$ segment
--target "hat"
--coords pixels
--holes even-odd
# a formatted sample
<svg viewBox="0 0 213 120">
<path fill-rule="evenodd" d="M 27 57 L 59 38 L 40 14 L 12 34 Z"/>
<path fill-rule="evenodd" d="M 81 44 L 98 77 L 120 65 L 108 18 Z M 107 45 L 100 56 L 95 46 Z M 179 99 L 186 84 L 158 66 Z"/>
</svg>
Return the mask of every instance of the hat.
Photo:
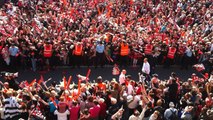
<svg viewBox="0 0 213 120">
<path fill-rule="evenodd" d="M 99 80 L 103 78 L 100 76 L 98 76 L 97 79 L 99 79 Z"/>
<path fill-rule="evenodd" d="M 131 75 L 126 75 L 126 79 L 127 78 L 131 79 Z"/>
<path fill-rule="evenodd" d="M 169 105 L 169 107 L 175 107 L 174 103 L 172 102 L 170 102 Z"/>
<path fill-rule="evenodd" d="M 194 76 L 196 76 L 196 74 L 194 73 L 191 74 Z"/>
<path fill-rule="evenodd" d="M 158 74 L 154 74 L 151 76 L 155 77 L 158 77 Z"/>
<path fill-rule="evenodd" d="M 6 72 L 5 75 L 6 76 L 10 76 L 10 73 Z"/>
<path fill-rule="evenodd" d="M 132 95 L 128 95 L 127 98 L 127 102 L 129 102 L 133 100 L 133 96 Z"/>
<path fill-rule="evenodd" d="M 112 78 L 111 82 L 117 83 L 116 78 Z"/>
</svg>

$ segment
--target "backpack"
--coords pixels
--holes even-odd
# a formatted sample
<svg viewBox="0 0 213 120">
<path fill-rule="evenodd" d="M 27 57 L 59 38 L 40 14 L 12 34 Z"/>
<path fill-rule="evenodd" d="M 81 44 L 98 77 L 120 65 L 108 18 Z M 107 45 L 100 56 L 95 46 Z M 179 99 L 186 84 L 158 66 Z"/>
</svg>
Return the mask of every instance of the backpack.
<svg viewBox="0 0 213 120">
<path fill-rule="evenodd" d="M 178 115 L 176 115 L 176 112 L 171 110 L 170 108 L 171 113 L 172 113 L 170 117 L 169 116 L 169 120 L 179 120 Z"/>
</svg>

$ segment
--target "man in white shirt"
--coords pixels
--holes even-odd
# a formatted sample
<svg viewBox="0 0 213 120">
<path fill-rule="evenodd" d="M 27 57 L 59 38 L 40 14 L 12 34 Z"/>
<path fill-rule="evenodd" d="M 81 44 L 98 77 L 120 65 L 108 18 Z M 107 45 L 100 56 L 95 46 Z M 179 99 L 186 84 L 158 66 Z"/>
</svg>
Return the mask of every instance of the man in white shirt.
<svg viewBox="0 0 213 120">
<path fill-rule="evenodd" d="M 148 63 L 148 59 L 146 58 L 144 58 L 144 62 L 142 68 L 142 72 L 148 75 L 150 74 L 150 64 Z"/>
<path fill-rule="evenodd" d="M 123 69 L 119 77 L 119 81 L 120 85 L 124 83 L 125 83 L 125 78 L 126 80 L 125 74 L 126 76 L 126 71 L 127 70 Z"/>
<path fill-rule="evenodd" d="M 56 110 L 55 109 L 54 114 L 57 115 L 57 119 L 60 120 L 68 120 L 67 118 L 67 114 L 68 116 L 70 114 L 69 110 L 67 110 L 63 113 L 58 112 L 58 110 Z"/>
<path fill-rule="evenodd" d="M 142 68 L 142 73 L 143 73 L 145 77 L 145 81 L 148 85 L 149 83 L 149 82 L 151 79 L 149 73 L 150 75 L 150 65 L 147 58 L 144 58 L 144 60 Z"/>
</svg>

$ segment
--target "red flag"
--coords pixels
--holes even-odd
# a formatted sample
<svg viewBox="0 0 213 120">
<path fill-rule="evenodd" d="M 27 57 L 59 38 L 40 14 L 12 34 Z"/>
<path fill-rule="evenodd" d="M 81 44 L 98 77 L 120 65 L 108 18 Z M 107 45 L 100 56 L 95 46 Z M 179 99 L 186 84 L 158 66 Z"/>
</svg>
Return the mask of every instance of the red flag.
<svg viewBox="0 0 213 120">
<path fill-rule="evenodd" d="M 69 89 L 69 86 L 72 79 L 72 76 L 70 76 L 68 80 L 68 82 L 66 88 L 67 89 Z"/>
<path fill-rule="evenodd" d="M 51 96 L 50 99 L 53 103 L 56 108 L 57 108 L 57 104 L 53 98 Z"/>
<path fill-rule="evenodd" d="M 205 68 L 203 64 L 195 64 L 193 67 L 199 72 L 203 71 L 204 69 L 205 71 Z"/>
<path fill-rule="evenodd" d="M 109 10 L 106 15 L 106 16 L 108 19 L 111 15 L 111 11 L 113 10 Z"/>
<path fill-rule="evenodd" d="M 29 85 L 29 87 L 33 85 L 36 81 L 36 79 L 34 79 Z"/>
<path fill-rule="evenodd" d="M 64 84 L 64 88 L 66 88 L 67 84 L 66 77 L 64 77 L 63 80 Z"/>
<path fill-rule="evenodd" d="M 99 6 L 98 8 L 98 15 L 101 15 L 102 14 L 102 10 Z"/>
<path fill-rule="evenodd" d="M 78 97 L 80 95 L 81 91 L 81 80 L 79 78 L 78 83 Z"/>
<path fill-rule="evenodd" d="M 108 5 L 107 7 L 106 5 L 107 11 L 106 17 L 108 17 L 109 18 L 111 14 L 112 10 L 111 9 L 112 4 L 111 1 Z"/>
<path fill-rule="evenodd" d="M 44 79 L 42 75 L 41 75 L 39 80 L 38 82 L 39 86 L 43 81 L 44 83 Z"/>
<path fill-rule="evenodd" d="M 27 81 L 22 81 L 19 86 L 19 87 L 23 88 L 30 85 L 29 84 Z"/>
<path fill-rule="evenodd" d="M 74 97 L 74 90 L 73 88 L 72 95 L 72 100 Z"/>
<path fill-rule="evenodd" d="M 91 71 L 91 69 L 88 69 L 88 71 L 86 75 L 86 80 L 88 81 Z"/>
</svg>

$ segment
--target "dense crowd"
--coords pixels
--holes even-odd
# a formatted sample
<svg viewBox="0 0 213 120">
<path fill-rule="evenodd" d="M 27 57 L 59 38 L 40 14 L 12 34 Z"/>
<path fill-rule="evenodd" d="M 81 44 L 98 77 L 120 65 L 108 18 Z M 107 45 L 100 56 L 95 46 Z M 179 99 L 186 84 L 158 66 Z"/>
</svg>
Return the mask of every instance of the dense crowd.
<svg viewBox="0 0 213 120">
<path fill-rule="evenodd" d="M 126 75 L 127 71 L 123 70 L 120 75 L 119 80 L 105 81 L 100 75 L 94 83 L 88 82 L 88 77 L 79 76 L 78 85 L 70 84 L 71 76 L 67 81 L 65 77 L 60 85 L 52 81 L 50 87 L 46 85 L 46 81 L 42 78 L 38 81 L 33 80 L 31 83 L 24 81 L 19 84 L 16 80 L 16 75 L 12 74 L 4 74 L 5 82 L 1 84 L 2 88 L 1 95 L 1 119 L 11 120 L 24 119 L 30 119 L 35 120 L 39 119 L 56 120 L 75 120 L 79 119 L 84 120 L 115 120 L 119 119 L 126 120 L 170 120 L 175 119 L 192 120 L 210 120 L 213 116 L 213 96 L 212 53 L 213 51 L 212 28 L 212 0 L 10 0 L 2 0 L 6 3 L 0 8 L 0 69 L 14 72 L 21 68 L 34 71 L 55 69 L 57 66 L 66 65 L 74 67 L 83 65 L 88 66 L 103 67 L 107 64 L 118 64 L 120 67 L 132 65 L 136 67 L 137 65 L 144 66 L 145 63 L 149 63 L 150 71 L 146 75 L 146 70 L 142 68 L 143 73 L 138 80 L 132 80 L 130 75 Z M 179 65 L 181 69 L 189 69 L 187 67 L 201 62 L 204 65 L 206 74 L 200 78 L 194 74 L 187 80 L 180 80 L 176 74 L 172 73 L 168 80 L 164 81 L 158 79 L 158 75 L 154 74 L 156 65 L 164 65 L 165 69 L 175 64 Z"/>
<path fill-rule="evenodd" d="M 16 80 L 18 74 L 6 73 L 4 74 L 5 82 L 1 84 L 2 88 L 1 90 L 0 113 L 2 120 L 78 120 L 181 120 L 210 120 L 213 116 L 213 75 L 200 77 L 194 74 L 187 80 L 181 80 L 173 71 L 167 80 L 160 80 L 157 74 L 153 74 L 147 85 L 145 74 L 139 74 L 139 79 L 135 80 L 131 79 L 131 75 L 127 75 L 128 71 L 123 69 L 120 74 L 118 80 L 114 79 L 110 81 L 105 81 L 100 75 L 94 82 L 90 82 L 88 73 L 87 76 L 78 75 L 78 84 L 72 83 L 72 76 L 70 76 L 68 80 L 64 77 L 60 83 L 58 84 L 50 79 L 44 80 L 42 76 L 38 81 L 34 80 L 29 83 L 25 80 L 19 84 Z M 47 81 L 51 81 L 51 85 L 47 86 Z"/>
<path fill-rule="evenodd" d="M 74 66 L 99 66 L 103 67 L 107 64 L 118 64 L 121 66 L 131 65 L 135 66 L 139 65 L 142 66 L 143 60 L 147 56 L 153 72 L 156 65 L 162 65 L 166 68 L 174 64 L 180 65 L 182 69 L 187 69 L 189 65 L 203 62 L 210 74 L 211 68 L 207 67 L 212 65 L 211 57 L 213 48 L 212 37 L 212 2 L 209 0 L 155 0 L 115 0 L 60 0 L 12 0 L 12 2 L 5 0 L 5 4 L 0 11 L 0 31 L 1 35 L 0 52 L 0 62 L 1 68 L 7 69 L 12 68 L 16 71 L 17 68 L 27 69 L 31 68 L 34 71 L 46 69 L 53 69 L 58 66 L 65 65 Z"/>
</svg>

